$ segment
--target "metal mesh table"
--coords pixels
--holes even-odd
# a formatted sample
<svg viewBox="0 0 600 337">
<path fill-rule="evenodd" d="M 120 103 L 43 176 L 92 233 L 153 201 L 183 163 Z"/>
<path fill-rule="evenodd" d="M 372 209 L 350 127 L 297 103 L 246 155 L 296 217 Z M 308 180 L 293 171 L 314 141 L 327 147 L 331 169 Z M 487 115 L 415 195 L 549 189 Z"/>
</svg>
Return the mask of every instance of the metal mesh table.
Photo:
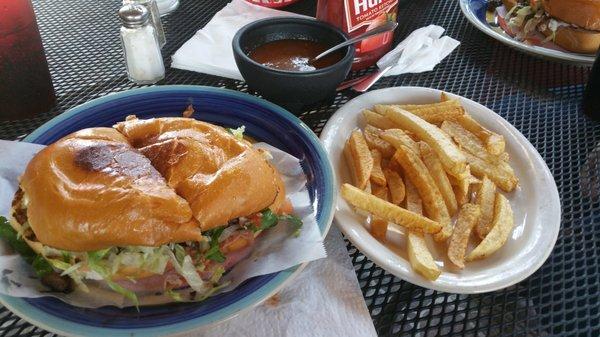
<svg viewBox="0 0 600 337">
<path fill-rule="evenodd" d="M 439 336 L 600 336 L 600 124 L 591 122 L 582 116 L 579 106 L 589 69 L 540 60 L 511 49 L 489 38 L 470 25 L 460 12 L 457 1 L 411 0 L 400 4 L 398 40 L 416 28 L 432 23 L 445 27 L 449 35 L 462 41 L 462 45 L 432 72 L 384 78 L 373 89 L 394 86 L 423 86 L 446 90 L 480 102 L 500 114 L 524 134 L 538 150 L 554 174 L 562 201 L 563 217 L 558 242 L 547 262 L 528 279 L 504 290 L 480 295 L 458 295 L 427 290 L 403 281 L 385 272 L 348 243 L 348 247 L 365 299 L 378 333 L 383 336 L 400 335 Z M 127 79 L 121 56 L 116 13 L 120 0 L 72 1 L 33 0 L 58 99 L 56 109 L 32 119 L 20 121 L 0 122 L 0 139 L 14 139 L 31 131 L 56 114 L 94 98 L 135 87 Z M 182 0 L 181 8 L 164 19 L 168 42 L 163 51 L 168 65 L 168 57 L 226 4 L 225 0 Z M 243 82 L 168 68 L 164 84 L 191 84 L 215 86 L 248 91 Z M 50 334 L 23 321 L 6 309 L 0 308 L 0 335 L 5 336 L 41 336 Z M 327 120 L 337 108 L 352 98 L 352 94 L 345 92 L 337 95 L 332 103 L 303 113 L 301 119 L 318 134 Z M 290 9 L 309 14 L 314 10 L 314 1 L 306 0 Z"/>
</svg>

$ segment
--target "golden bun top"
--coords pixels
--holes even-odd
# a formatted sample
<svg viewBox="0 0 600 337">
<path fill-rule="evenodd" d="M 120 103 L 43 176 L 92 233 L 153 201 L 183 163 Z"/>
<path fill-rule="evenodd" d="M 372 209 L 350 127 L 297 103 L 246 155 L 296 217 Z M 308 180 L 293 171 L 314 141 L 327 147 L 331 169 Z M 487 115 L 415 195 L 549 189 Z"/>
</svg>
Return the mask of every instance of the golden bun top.
<svg viewBox="0 0 600 337">
<path fill-rule="evenodd" d="M 188 203 L 167 186 L 166 181 L 151 164 L 150 160 L 129 145 L 126 138 L 117 131 L 110 128 L 90 128 L 71 134 L 40 151 L 30 162 L 21 178 L 20 185 L 26 197 L 28 222 L 40 243 L 56 248 L 71 251 L 90 251 L 115 246 L 137 245 L 156 246 L 172 242 L 195 241 L 201 240 L 201 234 Z"/>
<path fill-rule="evenodd" d="M 116 124 L 115 128 L 123 134 L 131 144 L 147 157 L 166 180 L 168 185 L 172 188 L 189 203 L 194 216 L 199 223 L 203 231 L 223 225 L 232 219 L 253 214 L 271 206 L 276 212 L 285 200 L 285 189 L 279 174 L 262 153 L 252 147 L 249 142 L 237 139 L 223 128 L 218 126 L 188 118 L 157 118 L 142 120 L 130 115 L 126 121 Z"/>
<path fill-rule="evenodd" d="M 600 31 L 600 0 L 543 0 L 542 2 L 544 9 L 548 15 L 565 22 L 589 30 L 593 30 Z"/>
</svg>

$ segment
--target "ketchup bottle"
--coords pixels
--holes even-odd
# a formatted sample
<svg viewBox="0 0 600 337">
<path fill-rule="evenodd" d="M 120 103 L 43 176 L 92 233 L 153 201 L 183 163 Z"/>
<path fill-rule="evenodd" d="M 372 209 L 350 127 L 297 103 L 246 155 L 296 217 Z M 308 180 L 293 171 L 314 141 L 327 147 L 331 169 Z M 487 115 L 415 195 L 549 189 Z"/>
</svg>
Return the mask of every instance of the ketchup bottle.
<svg viewBox="0 0 600 337">
<path fill-rule="evenodd" d="M 398 0 L 318 0 L 317 11 L 317 19 L 331 24 L 340 28 L 351 37 L 356 36 L 366 31 L 370 30 L 387 22 L 388 21 L 397 21 L 397 10 Z M 352 70 L 359 70 L 375 64 L 386 52 L 390 50 L 393 39 L 393 32 L 386 32 L 361 41 L 356 44 L 356 55 L 353 63 Z"/>
</svg>

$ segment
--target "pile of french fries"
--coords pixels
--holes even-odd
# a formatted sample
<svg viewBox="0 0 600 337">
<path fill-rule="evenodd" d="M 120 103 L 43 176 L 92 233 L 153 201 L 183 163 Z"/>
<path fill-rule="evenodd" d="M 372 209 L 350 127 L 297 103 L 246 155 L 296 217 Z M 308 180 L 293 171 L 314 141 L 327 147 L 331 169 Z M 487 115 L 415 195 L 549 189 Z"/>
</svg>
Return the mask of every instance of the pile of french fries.
<svg viewBox="0 0 600 337">
<path fill-rule="evenodd" d="M 457 99 L 451 99 L 442 93 L 440 102 L 430 104 L 408 105 L 375 105 L 372 109 L 362 111 L 366 126 L 363 130 L 354 130 L 345 144 L 344 155 L 352 176 L 353 184 L 344 183 L 341 189 L 342 197 L 354 207 L 368 213 L 371 233 L 378 239 L 384 240 L 389 226 L 401 226 L 405 228 L 408 255 L 412 268 L 429 280 L 435 280 L 441 272 L 428 247 L 426 236 L 432 235 L 433 240 L 447 249 L 448 259 L 458 268 L 464 268 L 466 262 L 486 258 L 503 246 L 512 231 L 514 224 L 513 213 L 507 198 L 496 189 L 511 193 L 517 186 L 518 180 L 509 162 L 509 157 L 505 150 L 504 137 L 485 128 L 469 115 Z M 467 252 L 470 240 L 474 240 L 475 248 Z"/>
</svg>

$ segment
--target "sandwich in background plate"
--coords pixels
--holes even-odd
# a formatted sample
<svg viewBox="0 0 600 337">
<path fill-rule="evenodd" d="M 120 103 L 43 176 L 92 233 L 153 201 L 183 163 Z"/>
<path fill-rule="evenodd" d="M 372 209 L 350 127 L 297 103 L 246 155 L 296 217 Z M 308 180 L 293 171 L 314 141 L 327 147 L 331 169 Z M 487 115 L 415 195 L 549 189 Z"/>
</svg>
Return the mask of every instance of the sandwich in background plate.
<svg viewBox="0 0 600 337">
<path fill-rule="evenodd" d="M 34 156 L 20 180 L 19 188 L 13 200 L 10 222 L 0 222 L 0 235 L 33 266 L 43 283 L 55 291 L 68 292 L 78 287 L 85 291 L 91 285 L 107 287 L 127 297 L 134 304 L 138 304 L 138 295 L 162 292 L 170 293 L 174 300 L 181 300 L 173 290 L 189 287 L 195 292 L 195 300 L 205 299 L 225 285 L 219 282 L 224 273 L 249 255 L 261 232 L 284 221 L 299 229 L 302 224 L 292 213 L 280 175 L 269 162 L 267 154 L 254 148 L 242 138 L 239 130 L 233 134 L 220 127 L 187 118 L 165 118 L 140 120 L 133 117 L 113 128 L 90 128 L 73 133 L 48 146 Z"/>
<path fill-rule="evenodd" d="M 523 1 L 511 0 L 502 0 L 502 3 L 507 11 L 500 23 L 503 29 L 520 40 L 527 40 L 537 31 L 542 33 L 546 38 L 538 44 L 550 41 L 571 52 L 590 54 L 596 53 L 600 45 L 600 1 L 596 0 L 527 0 Z"/>
</svg>

